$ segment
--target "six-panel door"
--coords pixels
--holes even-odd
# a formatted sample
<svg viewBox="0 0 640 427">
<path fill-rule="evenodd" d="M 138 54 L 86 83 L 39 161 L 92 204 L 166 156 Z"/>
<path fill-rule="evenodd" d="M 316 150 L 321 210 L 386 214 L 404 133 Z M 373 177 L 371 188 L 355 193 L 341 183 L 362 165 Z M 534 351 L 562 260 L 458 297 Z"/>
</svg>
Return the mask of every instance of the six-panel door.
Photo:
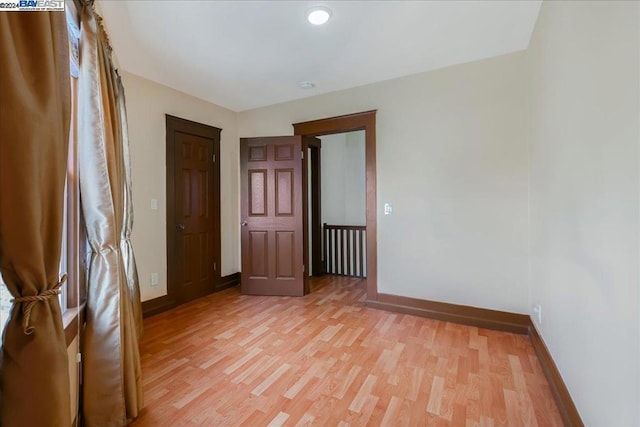
<svg viewBox="0 0 640 427">
<path fill-rule="evenodd" d="M 301 136 L 285 137 L 245 138 L 241 139 L 241 220 L 242 267 L 241 288 L 243 293 L 257 295 L 285 295 L 300 296 L 304 295 L 302 177 Z"/>
<path fill-rule="evenodd" d="M 175 181 L 176 251 L 175 266 L 178 297 L 180 301 L 188 301 L 210 293 L 214 286 L 215 261 L 213 211 L 213 195 L 211 189 L 213 185 L 213 145 L 210 139 L 182 132 L 175 132 Z"/>
</svg>

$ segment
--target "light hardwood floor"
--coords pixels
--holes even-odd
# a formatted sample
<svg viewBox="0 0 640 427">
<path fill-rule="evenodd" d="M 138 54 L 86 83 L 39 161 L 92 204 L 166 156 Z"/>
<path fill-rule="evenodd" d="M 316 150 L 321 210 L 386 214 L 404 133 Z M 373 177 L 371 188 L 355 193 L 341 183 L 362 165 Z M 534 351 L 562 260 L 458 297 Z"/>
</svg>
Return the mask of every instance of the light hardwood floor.
<svg viewBox="0 0 640 427">
<path fill-rule="evenodd" d="M 141 346 L 145 407 L 133 426 L 291 426 L 314 425 L 340 426 L 357 425 L 558 426 L 563 424 L 528 337 L 371 309 L 364 306 L 364 280 L 326 276 L 312 281 L 312 294 L 301 298 L 243 296 L 234 288 L 212 295 L 145 320 L 145 335 Z"/>
</svg>

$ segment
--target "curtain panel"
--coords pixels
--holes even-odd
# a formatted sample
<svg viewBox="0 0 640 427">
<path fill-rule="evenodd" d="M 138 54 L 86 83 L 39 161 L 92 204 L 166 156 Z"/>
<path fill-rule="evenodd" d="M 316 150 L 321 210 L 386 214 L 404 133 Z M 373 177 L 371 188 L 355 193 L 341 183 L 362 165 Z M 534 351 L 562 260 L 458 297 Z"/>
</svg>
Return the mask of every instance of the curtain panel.
<svg viewBox="0 0 640 427">
<path fill-rule="evenodd" d="M 0 12 L 0 269 L 9 290 L 15 299 L 9 322 L 4 332 L 1 365 L 1 381 L 0 424 L 5 427 L 42 426 L 70 427 L 71 423 L 69 374 L 66 345 L 58 297 L 60 284 L 59 269 L 63 223 L 64 189 L 67 166 L 67 156 L 70 110 L 70 83 L 67 30 L 64 12 Z"/>
<path fill-rule="evenodd" d="M 123 426 L 135 418 L 142 407 L 142 391 L 139 340 L 142 330 L 139 289 L 134 257 L 129 238 L 132 226 L 128 142 L 122 85 L 111 61 L 111 49 L 106 35 L 90 2 L 83 2 L 81 16 L 79 91 L 79 148 L 78 153 L 80 188 L 83 210 L 91 253 L 87 291 L 87 321 L 84 340 L 84 363 L 83 416 L 87 427 Z"/>
<path fill-rule="evenodd" d="M 121 124 L 124 167 L 125 182 L 124 205 L 124 214 L 121 241 L 121 249 L 131 301 L 132 315 L 135 321 L 136 329 L 138 340 L 142 339 L 143 331 L 143 323 L 142 308 L 139 284 L 139 280 L 135 258 L 131 241 L 131 234 L 133 225 L 132 183 L 127 119 L 125 96 L 124 88 L 121 77 L 117 74 L 118 100 L 118 105 Z"/>
</svg>

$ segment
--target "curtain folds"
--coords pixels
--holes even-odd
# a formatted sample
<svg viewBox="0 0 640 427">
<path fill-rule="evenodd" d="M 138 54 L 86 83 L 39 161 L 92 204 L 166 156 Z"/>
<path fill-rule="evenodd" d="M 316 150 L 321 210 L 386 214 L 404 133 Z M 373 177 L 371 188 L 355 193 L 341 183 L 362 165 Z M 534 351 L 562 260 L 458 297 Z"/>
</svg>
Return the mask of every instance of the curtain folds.
<svg viewBox="0 0 640 427">
<path fill-rule="evenodd" d="M 118 98 L 118 105 L 121 122 L 122 141 L 124 165 L 125 182 L 124 205 L 124 215 L 121 242 L 121 248 L 131 300 L 132 315 L 135 320 L 136 330 L 139 341 L 143 337 L 143 324 L 142 309 L 139 285 L 139 281 L 135 258 L 131 241 L 131 235 L 133 223 L 132 184 L 127 117 L 124 88 L 121 77 L 117 75 Z"/>
<path fill-rule="evenodd" d="M 71 425 L 69 376 L 66 344 L 57 292 L 63 222 L 64 188 L 66 176 L 70 105 L 70 84 L 67 31 L 64 13 L 52 12 L 8 13 L 3 11 L 0 15 L 0 267 L 4 279 L 15 301 L 3 338 L 1 381 L 2 394 L 0 424 L 5 427 L 40 426 L 54 426 L 67 427 Z M 29 297 L 40 296 L 39 301 Z"/>
<path fill-rule="evenodd" d="M 132 224 L 132 216 L 126 120 L 122 85 L 111 61 L 111 53 L 107 38 L 91 6 L 87 4 L 81 11 L 79 94 L 79 145 L 78 156 L 81 197 L 89 244 L 92 252 L 89 267 L 87 302 L 87 320 L 84 344 L 84 368 L 83 413 L 86 425 L 92 427 L 123 426 L 136 417 L 142 406 L 142 389 L 140 360 L 138 344 L 142 329 L 138 280 L 133 253 L 129 238 Z"/>
</svg>

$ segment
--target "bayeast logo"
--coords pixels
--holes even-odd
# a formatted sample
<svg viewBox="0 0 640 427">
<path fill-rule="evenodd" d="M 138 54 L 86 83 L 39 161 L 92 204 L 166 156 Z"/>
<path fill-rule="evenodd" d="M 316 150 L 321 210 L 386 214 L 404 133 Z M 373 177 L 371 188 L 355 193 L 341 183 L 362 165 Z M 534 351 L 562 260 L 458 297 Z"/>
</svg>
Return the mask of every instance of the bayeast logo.
<svg viewBox="0 0 640 427">
<path fill-rule="evenodd" d="M 0 0 L 0 11 L 64 11 L 65 7 L 64 0 L 23 0 L 7 2 L 3 2 Z"/>
<path fill-rule="evenodd" d="M 64 0 L 21 0 L 17 3 L 19 3 L 19 8 L 36 8 L 40 10 L 64 10 Z"/>
</svg>

